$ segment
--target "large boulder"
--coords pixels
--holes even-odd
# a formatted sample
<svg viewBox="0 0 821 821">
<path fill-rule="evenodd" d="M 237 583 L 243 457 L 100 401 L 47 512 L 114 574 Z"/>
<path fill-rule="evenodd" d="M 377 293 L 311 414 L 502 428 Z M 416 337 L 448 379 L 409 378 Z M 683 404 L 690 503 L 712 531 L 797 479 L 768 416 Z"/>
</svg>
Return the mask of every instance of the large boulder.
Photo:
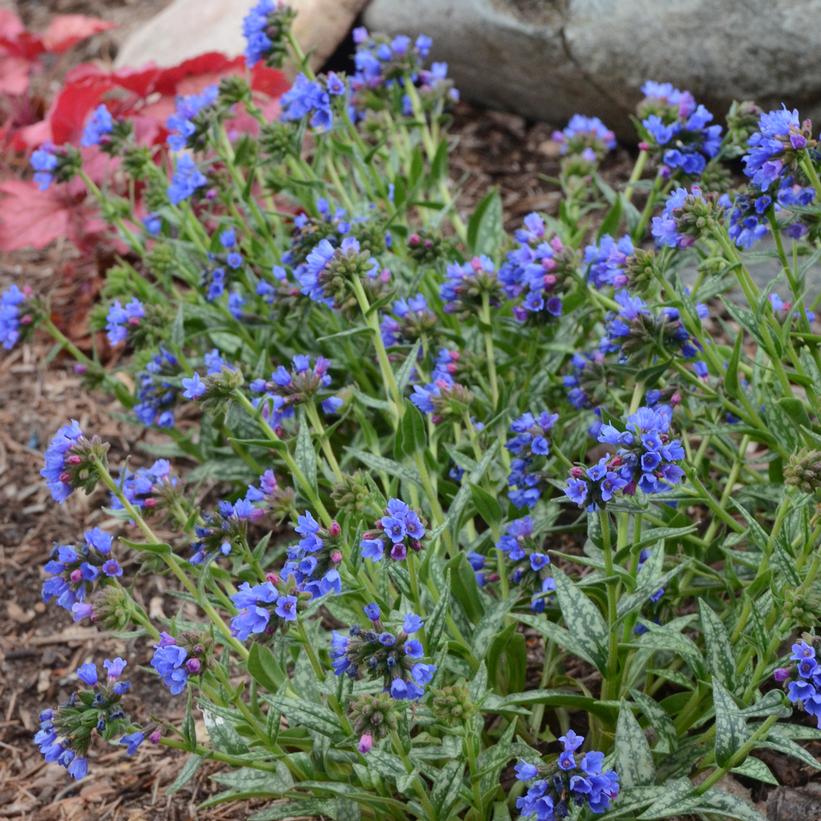
<svg viewBox="0 0 821 821">
<path fill-rule="evenodd" d="M 639 87 L 646 78 L 669 82 L 690 91 L 719 117 L 734 99 L 755 99 L 763 105 L 775 107 L 783 101 L 800 109 L 802 116 L 821 116 L 821 26 L 815 24 L 821 14 L 821 0 L 676 0 L 667 3 L 662 0 L 371 0 L 364 19 L 368 28 L 389 33 L 428 34 L 434 38 L 433 59 L 448 61 L 450 72 L 464 96 L 487 105 L 560 124 L 575 112 L 598 115 L 621 136 L 631 136 L 629 116 L 640 96 Z"/>
<path fill-rule="evenodd" d="M 207 51 L 217 51 L 232 57 L 243 53 L 245 46 L 242 30 L 242 19 L 257 0 L 174 0 L 167 7 L 132 33 L 121 46 L 116 59 L 116 67 L 137 67 L 151 62 L 157 65 L 168 67 Z M 368 0 L 289 0 L 289 5 L 298 12 L 294 24 L 294 33 L 302 48 L 311 55 L 312 67 L 319 68 L 332 53 L 348 32 L 355 18 Z"/>
</svg>

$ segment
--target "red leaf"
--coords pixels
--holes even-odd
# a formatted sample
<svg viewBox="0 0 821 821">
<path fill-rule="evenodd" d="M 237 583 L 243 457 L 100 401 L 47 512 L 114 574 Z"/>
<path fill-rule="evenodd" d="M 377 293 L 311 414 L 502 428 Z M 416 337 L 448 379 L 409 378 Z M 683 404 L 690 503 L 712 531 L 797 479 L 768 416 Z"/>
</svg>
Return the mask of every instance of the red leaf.
<svg viewBox="0 0 821 821">
<path fill-rule="evenodd" d="M 6 94 L 12 96 L 19 96 L 25 94 L 29 86 L 29 78 L 32 62 L 24 57 L 14 56 L 0 52 L 0 94 Z"/>
<path fill-rule="evenodd" d="M 69 49 L 76 44 L 98 33 L 113 28 L 114 24 L 100 19 L 78 14 L 54 16 L 42 36 L 43 44 L 48 51 L 55 53 L 61 53 Z"/>
<path fill-rule="evenodd" d="M 15 13 L 8 9 L 0 8 L 0 38 L 6 39 L 14 39 L 25 30 L 23 25 L 19 17 Z"/>
<path fill-rule="evenodd" d="M 0 250 L 11 251 L 28 247 L 43 248 L 52 241 L 66 235 L 69 227 L 69 211 L 66 207 L 65 199 L 54 189 L 40 192 L 32 182 L 17 180 L 8 180 L 0 183 L 0 205 Z"/>
<path fill-rule="evenodd" d="M 68 184 L 54 185 L 45 191 L 40 191 L 31 181 L 7 180 L 0 183 L 0 251 L 11 251 L 27 248 L 43 248 L 56 239 L 65 237 L 81 250 L 90 251 L 99 245 L 100 239 L 110 231 L 89 202 L 81 185 Z"/>
<path fill-rule="evenodd" d="M 252 70 L 252 78 L 251 85 L 253 90 L 266 94 L 272 97 L 277 98 L 287 91 L 290 86 L 290 82 L 285 74 L 281 71 L 267 67 L 259 63 Z"/>
</svg>

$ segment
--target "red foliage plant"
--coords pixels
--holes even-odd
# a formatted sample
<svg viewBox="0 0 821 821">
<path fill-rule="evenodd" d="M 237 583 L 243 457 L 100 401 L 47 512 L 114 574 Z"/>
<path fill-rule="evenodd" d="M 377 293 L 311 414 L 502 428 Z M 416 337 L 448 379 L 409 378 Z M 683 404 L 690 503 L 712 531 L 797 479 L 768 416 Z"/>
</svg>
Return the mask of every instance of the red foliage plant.
<svg viewBox="0 0 821 821">
<path fill-rule="evenodd" d="M 83 63 L 68 71 L 56 96 L 40 109 L 41 119 L 29 116 L 38 107 L 31 104 L 31 81 L 45 70 L 44 58 L 64 51 L 85 38 L 111 27 L 110 23 L 76 14 L 55 17 L 42 36 L 27 32 L 15 14 L 0 9 L 0 144 L 24 157 L 41 143 L 78 143 L 91 111 L 103 102 L 115 118 L 131 120 L 138 143 L 156 147 L 157 162 L 163 159 L 167 117 L 173 112 L 176 96 L 196 93 L 228 76 L 249 73 L 243 57 L 231 58 L 217 52 L 205 53 L 167 68 L 150 65 L 136 69 L 109 70 L 92 63 Z M 42 192 L 30 181 L 7 175 L 0 183 L 0 250 L 7 251 L 28 247 L 41 248 L 63 236 L 84 252 L 106 239 L 111 246 L 117 244 L 84 196 L 84 186 L 70 183 L 53 185 Z M 284 73 L 259 65 L 250 71 L 250 82 L 265 116 L 272 119 L 278 112 L 278 97 L 289 87 Z M 92 178 L 112 180 L 112 161 L 96 148 L 86 148 L 85 165 Z M 250 118 L 238 118 L 231 126 L 236 131 L 254 131 L 258 125 Z"/>
</svg>

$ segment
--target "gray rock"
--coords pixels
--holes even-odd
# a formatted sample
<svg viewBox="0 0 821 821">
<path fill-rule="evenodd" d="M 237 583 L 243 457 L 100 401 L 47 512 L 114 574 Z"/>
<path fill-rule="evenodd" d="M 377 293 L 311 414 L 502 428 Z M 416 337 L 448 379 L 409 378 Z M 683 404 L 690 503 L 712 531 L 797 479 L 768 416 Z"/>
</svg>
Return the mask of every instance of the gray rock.
<svg viewBox="0 0 821 821">
<path fill-rule="evenodd" d="M 628 118 L 640 96 L 639 87 L 646 78 L 670 82 L 691 92 L 720 118 L 734 99 L 755 99 L 763 105 L 775 107 L 783 101 L 800 109 L 802 116 L 821 118 L 821 28 L 813 23 L 821 12 L 820 0 L 675 0 L 398 0 L 372 0 L 364 15 L 367 27 L 388 33 L 429 34 L 434 38 L 433 58 L 448 61 L 456 84 L 467 98 L 537 119 L 561 124 L 575 112 L 598 115 L 621 136 L 634 136 Z"/>
</svg>

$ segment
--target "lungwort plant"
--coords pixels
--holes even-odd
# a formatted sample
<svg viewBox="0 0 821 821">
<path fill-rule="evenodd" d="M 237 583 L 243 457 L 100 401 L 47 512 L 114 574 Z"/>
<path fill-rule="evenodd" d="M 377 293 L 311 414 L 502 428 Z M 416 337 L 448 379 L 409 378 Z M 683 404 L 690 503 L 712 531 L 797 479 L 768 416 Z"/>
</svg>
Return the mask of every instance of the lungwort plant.
<svg viewBox="0 0 821 821">
<path fill-rule="evenodd" d="M 148 742 L 189 753 L 174 791 L 207 759 L 226 765 L 214 778 L 224 788 L 205 805 L 256 799 L 255 821 L 297 816 L 444 819 L 762 817 L 726 786 L 727 776 L 776 783 L 759 750 L 819 768 L 802 742 L 821 738 L 821 666 L 816 663 L 821 526 L 821 341 L 806 287 L 819 279 L 819 153 L 811 124 L 789 109 L 765 113 L 749 102 L 733 106 L 724 129 L 688 92 L 650 81 L 636 115 L 641 150 L 629 181 L 614 188 L 598 173 L 616 139 L 598 119 L 576 116 L 560 134 L 562 200 L 556 215 L 529 214 L 511 236 L 505 230 L 500 195 L 491 190 L 466 218 L 448 171 L 447 109 L 457 96 L 443 63 L 428 64 L 429 38 L 386 38 L 357 29 L 353 73 L 313 75 L 290 33 L 291 12 L 274 0 L 262 0 L 245 20 L 249 65 L 292 59 L 302 68 L 274 120 L 262 113 L 241 76 L 179 100 L 168 122 L 170 154 L 138 145 L 129 124 L 101 105 L 87 120 L 82 142 L 116 158 L 112 179 L 97 187 L 72 144 L 44 145 L 31 158 L 41 188 L 82 180 L 129 250 L 109 275 L 96 325 L 121 352 L 113 368 L 77 349 L 52 323 L 47 306 L 22 285 L 3 294 L 0 339 L 9 349 L 37 325 L 77 358 L 91 388 L 115 395 L 134 423 L 156 431 L 125 460 L 75 421 L 66 421 L 47 449 L 43 475 L 59 504 L 81 488 L 108 509 L 109 528 L 68 535 L 45 565 L 44 597 L 78 620 L 134 637 L 134 656 L 80 667 L 77 692 L 42 714 L 36 741 L 45 757 L 84 777 L 102 738 L 133 752 Z M 154 670 L 185 719 L 136 723 L 125 669 Z M 133 592 L 134 559 L 176 588 L 176 614 L 158 623 Z M 228 124 L 241 115 L 255 126 L 238 132 Z"/>
</svg>

